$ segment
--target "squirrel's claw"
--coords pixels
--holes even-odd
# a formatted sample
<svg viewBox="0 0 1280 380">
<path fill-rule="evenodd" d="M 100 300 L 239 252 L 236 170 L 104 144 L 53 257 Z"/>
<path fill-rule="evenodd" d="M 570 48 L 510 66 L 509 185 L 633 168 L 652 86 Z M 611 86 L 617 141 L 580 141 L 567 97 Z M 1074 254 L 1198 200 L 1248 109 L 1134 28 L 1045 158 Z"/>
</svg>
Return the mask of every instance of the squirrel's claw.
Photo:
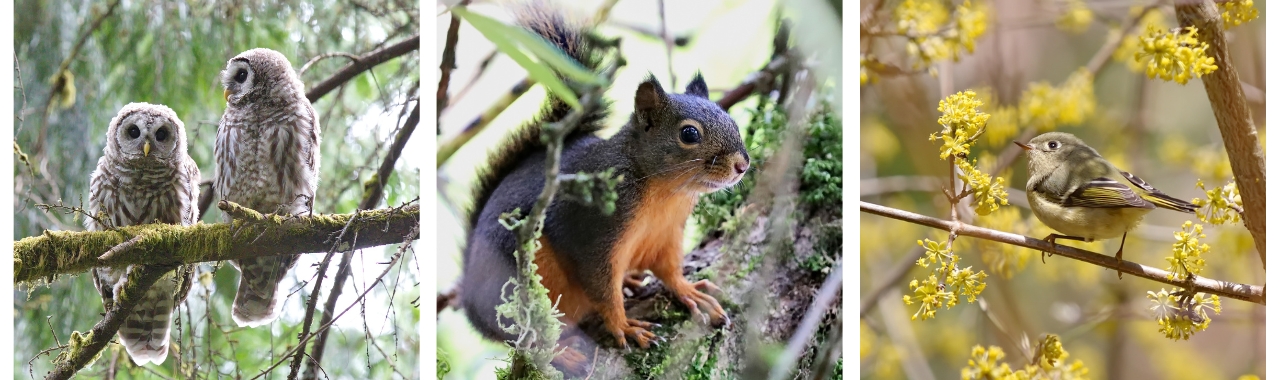
<svg viewBox="0 0 1280 380">
<path fill-rule="evenodd" d="M 627 342 L 628 338 L 634 341 L 642 349 L 648 349 L 651 343 L 654 343 L 659 337 L 648 329 L 655 324 L 628 318 L 623 325 L 611 331 L 620 346 L 627 349 L 629 353 L 631 349 Z"/>
</svg>

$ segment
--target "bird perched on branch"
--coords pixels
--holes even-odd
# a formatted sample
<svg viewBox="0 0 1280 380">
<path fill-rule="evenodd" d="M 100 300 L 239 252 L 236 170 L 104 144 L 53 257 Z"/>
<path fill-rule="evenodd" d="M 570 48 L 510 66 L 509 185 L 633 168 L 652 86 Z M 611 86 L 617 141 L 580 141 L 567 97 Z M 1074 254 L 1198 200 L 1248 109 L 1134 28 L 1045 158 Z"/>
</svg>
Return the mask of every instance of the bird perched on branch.
<svg viewBox="0 0 1280 380">
<path fill-rule="evenodd" d="M 299 214 L 311 211 L 319 177 L 320 130 L 316 112 L 306 97 L 303 84 L 285 56 L 274 50 L 259 48 L 246 51 L 229 60 L 221 75 L 227 107 L 219 123 L 215 149 L 216 173 L 214 187 L 216 196 L 260 212 L 286 214 Z M 270 256 L 230 261 L 240 271 L 241 277 L 232 309 L 233 320 L 240 326 L 257 326 L 271 322 L 278 316 L 280 301 L 276 289 L 301 255 L 271 255 Z"/>
<path fill-rule="evenodd" d="M 184 125 L 172 110 L 166 106 L 143 103 L 131 103 L 122 108 L 109 124 L 104 153 L 90 179 L 90 196 L 86 210 L 90 216 L 85 222 L 87 230 L 100 231 L 123 226 L 157 223 L 191 225 L 197 222 L 200 173 L 196 164 L 188 154 Z M 193 265 L 184 265 L 173 271 L 165 274 L 138 299 L 132 313 L 127 316 L 118 332 L 120 341 L 135 364 L 163 363 L 168 352 L 171 315 L 186 297 L 193 279 Z M 140 269 L 136 264 L 124 268 L 99 267 L 91 270 L 91 278 L 108 311 L 118 301 L 129 272 Z"/>
<path fill-rule="evenodd" d="M 1192 214 L 1198 207 L 1188 202 L 1166 195 L 1135 175 L 1120 170 L 1100 156 L 1098 152 L 1073 135 L 1061 132 L 1050 132 L 1034 137 L 1027 143 L 1014 142 L 1029 155 L 1028 167 L 1030 178 L 1026 186 L 1027 197 L 1034 215 L 1043 223 L 1061 234 L 1051 234 L 1044 239 L 1054 245 L 1056 238 L 1090 242 L 1096 240 L 1122 237 L 1121 246 L 1114 256 L 1118 261 L 1122 259 L 1123 247 L 1128 232 L 1137 226 L 1146 214 L 1157 207 Z"/>
</svg>

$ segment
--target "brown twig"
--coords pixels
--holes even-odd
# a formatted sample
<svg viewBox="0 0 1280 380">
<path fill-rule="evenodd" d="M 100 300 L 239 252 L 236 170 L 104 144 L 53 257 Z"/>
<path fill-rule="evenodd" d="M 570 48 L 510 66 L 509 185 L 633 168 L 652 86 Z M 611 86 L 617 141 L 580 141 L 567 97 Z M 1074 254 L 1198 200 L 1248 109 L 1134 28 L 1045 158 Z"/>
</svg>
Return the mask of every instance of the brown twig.
<svg viewBox="0 0 1280 380">
<path fill-rule="evenodd" d="M 449 102 L 448 92 L 452 71 L 457 68 L 456 61 L 456 47 L 458 39 L 458 31 L 460 27 L 460 18 L 456 15 L 451 13 L 450 23 L 446 35 L 446 39 L 440 65 L 439 67 L 441 71 L 436 95 L 437 113 L 437 125 L 439 125 L 439 118 Z M 460 6 L 464 6 L 468 4 L 470 0 L 464 0 Z"/>
<path fill-rule="evenodd" d="M 415 35 L 405 40 L 363 55 L 353 62 L 344 67 L 330 77 L 312 87 L 306 94 L 308 100 L 313 103 L 356 76 L 382 63 L 407 54 L 418 49 L 420 44 L 420 35 Z"/>
<path fill-rule="evenodd" d="M 409 139 L 419 123 L 420 111 L 420 102 L 416 102 L 414 107 L 397 135 L 374 178 L 366 183 L 364 196 L 359 207 L 360 210 L 367 210 L 377 206 L 383 197 L 383 193 L 389 177 Z M 338 272 L 335 277 L 326 301 L 324 311 L 321 315 L 321 325 L 328 325 L 333 318 L 333 313 L 347 277 L 351 275 L 351 263 L 355 250 L 346 250 L 343 255 L 338 265 Z M 318 332 L 310 355 L 315 363 L 319 363 L 323 355 L 328 333 L 328 329 Z M 314 370 L 319 365 L 308 365 L 304 378 L 315 378 Z M 295 360 L 295 365 L 301 358 L 302 350 L 298 350 L 299 354 Z M 327 268 L 322 264 L 320 269 L 322 274 Z M 310 320 L 311 313 L 307 313 L 307 320 Z M 302 334 L 307 334 L 305 326 Z M 321 279 L 317 279 L 317 288 Z M 319 296 L 313 292 L 312 297 Z"/>
<path fill-rule="evenodd" d="M 1041 239 L 944 220 L 866 202 L 860 202 L 860 210 L 867 213 L 900 220 L 943 230 L 953 231 L 957 234 L 1049 252 L 1095 265 L 1113 269 L 1157 282 L 1186 288 L 1192 287 L 1203 292 L 1254 303 L 1265 304 L 1265 299 L 1262 287 L 1217 280 L 1196 276 L 1190 285 L 1186 281 L 1171 279 L 1171 272 L 1127 261 L 1120 261 L 1112 257 L 1068 246 L 1051 244 Z"/>
<path fill-rule="evenodd" d="M 775 78 L 779 74 L 787 67 L 789 60 L 788 56 L 784 54 L 776 57 L 772 60 L 763 68 L 759 71 L 748 76 L 741 84 L 734 88 L 725 92 L 721 98 L 717 103 L 721 109 L 727 110 L 734 105 L 744 100 L 760 89 L 768 86 Z"/>
<path fill-rule="evenodd" d="M 1202 1 L 1175 4 L 1178 21 L 1183 27 L 1194 26 L 1200 31 L 1201 40 L 1210 46 L 1209 52 L 1218 68 L 1212 73 L 1201 77 L 1220 131 L 1244 206 L 1243 222 L 1253 238 L 1257 252 L 1264 268 L 1266 263 L 1265 206 L 1265 158 L 1239 77 L 1227 48 L 1227 41 L 1220 14 L 1213 2 Z"/>
</svg>

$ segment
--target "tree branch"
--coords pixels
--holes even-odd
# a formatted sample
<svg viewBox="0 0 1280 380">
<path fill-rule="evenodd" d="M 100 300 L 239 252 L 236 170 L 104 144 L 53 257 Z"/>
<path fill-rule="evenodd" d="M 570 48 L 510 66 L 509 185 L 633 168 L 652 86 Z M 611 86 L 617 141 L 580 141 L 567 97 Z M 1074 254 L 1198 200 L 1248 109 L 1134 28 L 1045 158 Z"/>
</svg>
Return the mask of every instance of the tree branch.
<svg viewBox="0 0 1280 380">
<path fill-rule="evenodd" d="M 1170 272 L 1127 261 L 1120 261 L 1112 257 L 1068 246 L 1052 244 L 1040 239 L 935 218 L 866 202 L 860 202 L 860 210 L 867 213 L 900 220 L 948 231 L 953 231 L 957 234 L 1044 251 L 1052 250 L 1055 254 L 1123 272 L 1154 281 L 1254 303 L 1265 304 L 1265 298 L 1262 287 L 1210 279 L 1202 277 L 1194 277 L 1192 283 L 1170 279 Z"/>
<path fill-rule="evenodd" d="M 415 35 L 406 40 L 363 55 L 334 74 L 329 78 L 315 85 L 306 95 L 308 100 L 313 103 L 341 85 L 363 72 L 368 70 L 384 62 L 407 54 L 418 49 L 420 44 L 420 35 Z"/>
<path fill-rule="evenodd" d="M 1251 234 L 1264 268 L 1266 251 L 1265 222 L 1266 209 L 1265 200 L 1265 158 L 1239 77 L 1227 49 L 1227 41 L 1219 13 L 1213 2 L 1202 1 L 1187 3 L 1177 3 L 1175 7 L 1178 20 L 1183 27 L 1193 26 L 1200 31 L 1201 40 L 1209 44 L 1209 50 L 1218 68 L 1215 72 L 1201 77 L 1220 131 L 1244 206 L 1243 223 Z"/>
<path fill-rule="evenodd" d="M 419 208 L 417 204 L 353 213 L 288 217 L 260 214 L 224 200 L 218 206 L 231 214 L 244 213 L 251 220 L 237 220 L 232 224 L 224 223 L 183 226 L 168 224 L 152 224 L 121 227 L 108 231 L 47 231 L 42 235 L 25 238 L 14 243 L 14 283 L 32 281 L 43 278 L 51 280 L 54 275 L 80 273 L 95 267 L 122 267 L 132 264 L 177 264 L 253 258 L 266 256 L 323 252 L 329 249 L 335 236 L 350 223 L 350 230 L 361 231 L 361 238 L 351 250 L 397 243 L 414 227 L 419 224 Z M 105 261 L 97 257 L 114 247 L 139 235 L 145 235 L 123 254 L 116 254 Z"/>
<path fill-rule="evenodd" d="M 62 78 L 62 73 L 68 71 L 72 62 L 73 62 L 89 38 L 101 25 L 105 19 L 112 16 L 119 5 L 122 2 L 118 0 L 109 4 L 105 12 L 100 13 L 82 33 L 68 55 L 64 58 L 55 74 L 56 78 Z M 46 100 L 40 130 L 34 147 L 31 153 L 38 156 L 43 156 L 43 149 L 47 134 L 49 117 L 52 111 L 53 99 L 61 92 L 57 85 L 61 83 L 61 79 L 55 81 L 55 84 Z M 62 84 L 62 86 L 73 86 L 73 84 Z"/>
<path fill-rule="evenodd" d="M 134 309 L 146 290 L 166 273 L 177 267 L 170 265 L 155 265 L 153 266 L 143 266 L 130 272 L 127 281 L 111 309 L 107 311 L 104 318 L 96 324 L 91 331 L 79 338 L 73 335 L 69 350 L 59 355 L 56 366 L 45 380 L 57 380 L 68 379 L 81 369 L 97 358 L 99 354 L 107 345 L 122 326 L 124 320 Z M 68 356 L 63 361 L 63 355 Z"/>
<path fill-rule="evenodd" d="M 418 101 L 406 120 L 396 137 L 375 176 L 365 183 L 365 192 L 359 210 L 373 209 L 382 200 L 384 188 L 391 173 L 406 144 L 419 123 L 420 111 L 420 101 Z M 326 301 L 324 311 L 321 315 L 320 326 L 329 325 L 333 319 L 333 312 L 337 305 L 338 297 L 341 295 L 346 278 L 351 275 L 351 263 L 355 250 L 346 250 L 343 255 L 338 266 L 338 271 Z M 303 377 L 308 379 L 315 378 L 315 370 L 318 366 L 322 357 L 329 330 L 325 329 L 317 332 L 313 345 L 311 356 L 315 364 L 309 365 Z M 302 357 L 303 350 L 299 350 L 293 368 L 299 364 Z M 322 263 L 320 270 L 322 274 L 328 267 Z M 316 287 L 319 287 L 323 277 L 317 279 Z M 308 311 L 306 320 L 310 321 L 312 313 Z M 309 326 L 305 326 L 302 335 L 306 335 Z M 310 297 L 317 297 L 318 293 L 313 293 Z M 315 310 L 312 302 L 310 311 Z"/>
</svg>

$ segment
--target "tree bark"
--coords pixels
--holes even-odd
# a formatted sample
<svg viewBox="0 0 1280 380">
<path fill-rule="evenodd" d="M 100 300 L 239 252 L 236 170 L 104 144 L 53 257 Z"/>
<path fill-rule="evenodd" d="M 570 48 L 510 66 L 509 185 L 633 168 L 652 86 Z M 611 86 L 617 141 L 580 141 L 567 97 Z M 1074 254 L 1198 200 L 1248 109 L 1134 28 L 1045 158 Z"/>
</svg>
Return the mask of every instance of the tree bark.
<svg viewBox="0 0 1280 380">
<path fill-rule="evenodd" d="M 327 252 L 334 244 L 333 239 L 345 228 L 349 229 L 347 236 L 359 237 L 343 240 L 344 247 L 354 241 L 354 249 L 400 243 L 419 223 L 419 205 L 413 205 L 347 214 L 317 215 L 291 217 L 264 215 L 225 201 L 218 206 L 237 217 L 234 225 L 225 223 L 182 226 L 167 224 L 153 224 L 123 227 L 112 230 L 85 232 L 47 231 L 42 235 L 25 238 L 14 243 L 15 282 L 27 282 L 43 278 L 50 281 L 57 274 L 82 273 L 94 267 L 122 267 L 132 264 L 163 264 L 167 265 L 250 258 L 275 255 Z M 100 256 L 125 242 L 130 243 L 104 260 Z"/>
</svg>

